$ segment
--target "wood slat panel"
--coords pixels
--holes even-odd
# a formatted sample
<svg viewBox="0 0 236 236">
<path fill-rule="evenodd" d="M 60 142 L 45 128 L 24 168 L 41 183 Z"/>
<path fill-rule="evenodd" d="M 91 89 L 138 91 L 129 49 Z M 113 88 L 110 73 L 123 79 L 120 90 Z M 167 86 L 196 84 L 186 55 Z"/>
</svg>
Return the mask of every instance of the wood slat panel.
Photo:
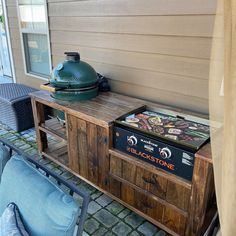
<svg viewBox="0 0 236 236">
<path fill-rule="evenodd" d="M 100 187 L 104 189 L 108 189 L 109 185 L 108 179 L 109 163 L 109 149 L 108 151 L 109 143 L 109 130 L 101 127 L 99 126 L 97 126 L 97 157 L 99 169 L 98 167 L 98 183 Z"/>
<path fill-rule="evenodd" d="M 66 115 L 68 136 L 68 143 L 69 161 L 69 168 L 78 173 L 79 173 L 80 166 L 79 161 L 78 155 L 80 154 L 79 151 L 81 151 L 80 148 L 78 141 L 78 134 L 77 130 L 78 130 L 77 124 L 77 120 L 74 116 L 68 115 Z M 81 142 L 83 141 L 81 140 L 80 140 Z M 81 135 L 80 133 L 79 135 Z"/>
<path fill-rule="evenodd" d="M 109 180 L 109 192 L 113 195 L 118 198 L 121 198 L 121 187 L 123 187 L 121 183 L 115 179 L 111 178 Z"/>
<path fill-rule="evenodd" d="M 212 39 L 211 38 L 191 37 L 160 36 L 144 35 L 117 34 L 94 33 L 88 32 L 72 32 L 68 31 L 65 35 L 64 31 L 51 31 L 51 39 L 52 45 L 57 44 L 63 44 L 69 48 L 75 45 L 80 49 L 81 46 L 104 48 L 110 49 L 123 50 L 137 52 L 154 53 L 170 55 L 190 57 L 200 58 L 204 58 L 209 59 Z"/>
<path fill-rule="evenodd" d="M 96 184 L 98 184 L 98 159 L 97 152 L 98 154 L 97 137 L 97 129 L 96 125 L 91 123 L 87 122 L 87 147 L 88 151 L 87 153 L 88 171 L 88 179 L 92 182 Z M 84 149 L 84 146 L 83 147 Z"/>
<path fill-rule="evenodd" d="M 207 79 L 208 81 L 209 73 L 209 65 L 210 61 L 205 59 L 186 58 L 182 57 L 170 56 L 156 54 L 140 53 L 130 52 L 117 50 L 101 49 L 88 47 L 76 46 L 71 46 L 59 44 L 52 44 L 52 54 L 56 56 L 62 55 L 66 50 L 77 51 L 79 50 L 83 59 L 86 60 L 127 67 L 146 70 L 150 71 L 165 72 L 171 74 L 187 76 L 198 78 Z"/>
<path fill-rule="evenodd" d="M 195 15 L 193 16 L 148 16 L 120 17 L 50 17 L 50 30 L 76 31 L 95 32 L 118 33 L 140 34 L 153 35 L 170 35 L 187 36 L 191 36 L 212 37 L 213 27 L 215 15 Z"/>
<path fill-rule="evenodd" d="M 186 222 L 186 218 L 178 212 L 173 209 L 169 207 L 165 206 L 163 220 L 163 224 L 168 227 L 168 228 L 172 230 L 180 235 L 184 235 Z"/>
<path fill-rule="evenodd" d="M 88 166 L 88 148 L 89 146 L 87 140 L 87 125 L 86 121 L 79 119 L 75 118 L 73 118 L 77 120 L 77 129 L 78 135 L 77 140 L 78 150 L 78 154 L 73 158 L 78 158 L 79 160 L 79 171 L 80 175 L 86 178 L 88 178 L 89 174 Z M 68 138 L 70 135 L 69 133 Z M 74 132 L 76 131 L 71 131 Z"/>
<path fill-rule="evenodd" d="M 164 178 L 158 175 L 148 171 L 142 168 L 138 167 L 137 166 L 136 173 L 136 182 L 135 180 L 136 185 L 145 190 L 163 199 L 167 198 L 166 197 L 166 192 L 167 180 Z"/>
<path fill-rule="evenodd" d="M 182 186 L 178 185 L 175 183 L 171 181 L 168 181 L 167 187 L 166 198 L 167 202 L 168 202 L 174 205 L 183 210 L 187 211 L 188 209 L 189 202 L 191 193 L 191 190 Z"/>
<path fill-rule="evenodd" d="M 52 16 L 104 16 L 127 15 L 173 15 L 196 14 L 215 14 L 216 10 L 216 1 L 212 0 L 204 1 L 206 0 L 190 0 L 192 1 L 184 0 L 151 0 L 147 1 L 139 0 L 112 0 L 114 1 L 107 0 L 93 1 L 95 0 L 87 1 L 71 1 L 66 4 L 57 0 L 57 1 L 50 0 L 47 2 L 54 2 L 53 4 L 49 4 L 49 15 Z"/>
<path fill-rule="evenodd" d="M 163 215 L 164 205 L 157 201 L 151 198 L 144 194 L 137 191 L 135 191 L 135 200 L 133 204 L 136 208 L 143 212 L 147 215 L 151 217 L 155 220 L 161 223 L 162 223 L 163 217 Z"/>
<path fill-rule="evenodd" d="M 120 177 L 122 177 L 122 164 L 123 160 L 112 155 L 110 157 L 110 173 L 113 175 Z"/>
</svg>

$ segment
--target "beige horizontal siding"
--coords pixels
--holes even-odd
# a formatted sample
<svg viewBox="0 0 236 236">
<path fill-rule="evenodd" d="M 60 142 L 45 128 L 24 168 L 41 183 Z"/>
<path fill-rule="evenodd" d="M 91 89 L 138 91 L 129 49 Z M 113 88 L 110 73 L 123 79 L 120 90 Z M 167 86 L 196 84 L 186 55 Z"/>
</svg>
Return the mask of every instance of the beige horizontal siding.
<svg viewBox="0 0 236 236">
<path fill-rule="evenodd" d="M 9 17 L 17 17 L 17 10 L 16 5 L 9 5 L 11 6 L 7 6 L 8 16 Z"/>
<path fill-rule="evenodd" d="M 16 0 L 6 0 L 6 5 L 9 6 L 16 6 Z"/>
<path fill-rule="evenodd" d="M 9 29 L 11 37 L 15 40 L 11 40 L 13 41 L 11 42 L 20 41 L 20 33 L 18 28 L 11 28 Z"/>
<path fill-rule="evenodd" d="M 66 47 L 75 46 L 77 45 L 95 48 L 102 48 L 118 50 L 137 52 L 142 52 L 154 54 L 161 54 L 179 56 L 186 57 L 201 58 L 210 59 L 211 38 L 195 37 L 175 36 L 169 37 L 171 36 L 156 35 L 158 36 L 146 35 L 118 34 L 113 34 L 86 32 L 81 32 L 67 31 L 66 33 L 63 31 L 51 31 L 51 41 L 56 44 L 62 44 Z"/>
<path fill-rule="evenodd" d="M 187 58 L 183 57 L 169 56 L 157 54 L 143 53 L 131 52 L 118 50 L 104 49 L 88 47 L 65 45 L 58 44 L 52 43 L 52 54 L 58 56 L 63 55 L 65 51 L 80 51 L 82 58 L 87 59 L 98 62 L 102 61 L 104 63 L 123 66 L 133 68 L 166 73 L 186 76 L 204 79 L 208 80 L 209 66 L 209 60 L 205 59 Z"/>
<path fill-rule="evenodd" d="M 212 37 L 214 19 L 214 15 L 190 15 L 188 16 L 134 16 L 126 17 L 128 16 L 120 17 L 50 17 L 50 29 L 54 31 L 55 30 L 71 31 L 94 32 L 112 33 L 133 34 L 158 35 L 192 36 L 207 37 Z"/>
<path fill-rule="evenodd" d="M 111 87 L 112 85 L 114 91 L 131 96 L 136 97 L 138 97 L 152 101 L 160 103 L 167 104 L 171 105 L 171 106 L 184 108 L 190 110 L 200 111 L 203 113 L 208 113 L 208 100 L 206 99 L 201 98 L 197 97 L 185 96 L 181 94 L 175 93 L 171 93 L 167 91 L 163 90 L 160 90 L 152 88 L 135 85 L 118 81 L 112 80 L 111 83 Z"/>
<path fill-rule="evenodd" d="M 94 62 L 95 61 L 85 60 L 98 71 L 105 74 L 113 80 L 124 82 L 128 82 L 135 85 L 139 85 L 143 87 L 147 87 L 155 89 L 165 90 L 171 92 L 182 94 L 189 96 L 196 96 L 196 97 L 200 96 L 207 100 L 208 96 L 208 80 L 203 81 L 198 79 L 175 75 L 163 73 L 158 73 L 146 70 L 132 68 L 104 63 Z M 60 62 L 64 59 L 62 57 L 53 57 L 53 62 L 54 60 L 55 65 Z M 190 91 L 189 87 L 193 87 Z"/>
<path fill-rule="evenodd" d="M 78 1 L 64 0 L 48 0 L 49 25 L 50 31 L 52 59 L 54 66 L 64 59 L 64 51 L 79 51 L 82 59 L 90 64 L 99 72 L 111 78 L 110 83 L 113 91 L 170 105 L 200 112 L 208 113 L 208 82 L 212 35 L 216 8 L 216 0 L 151 0 L 147 1 L 139 0 L 82 0 Z M 23 61 L 16 8 L 13 0 L 9 0 L 8 5 L 8 12 L 13 54 L 18 82 L 37 87 L 44 81 L 24 74 Z"/>
<path fill-rule="evenodd" d="M 9 28 L 12 29 L 17 29 L 18 30 L 19 29 L 19 25 L 17 17 L 9 17 Z"/>
<path fill-rule="evenodd" d="M 201 14 L 215 14 L 216 8 L 214 1 L 206 0 L 193 0 L 189 1 L 185 0 L 150 0 L 146 1 L 140 0 L 121 0 L 117 1 L 109 0 L 101 0 L 97 1 L 93 0 L 87 1 L 73 1 L 69 0 L 69 4 L 64 3 L 66 0 L 48 0 L 49 3 L 53 2 L 56 4 L 49 4 L 49 11 L 51 16 L 113 16 L 117 15 L 124 16 L 130 16 L 137 15 L 135 16 L 150 15 L 168 15 Z"/>
</svg>

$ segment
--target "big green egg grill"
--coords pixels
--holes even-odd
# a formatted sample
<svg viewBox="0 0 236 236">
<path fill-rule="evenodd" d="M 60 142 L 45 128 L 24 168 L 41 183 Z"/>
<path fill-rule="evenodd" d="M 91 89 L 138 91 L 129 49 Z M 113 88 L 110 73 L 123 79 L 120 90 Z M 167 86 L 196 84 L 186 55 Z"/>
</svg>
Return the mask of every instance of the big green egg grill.
<svg viewBox="0 0 236 236">
<path fill-rule="evenodd" d="M 98 77 L 96 71 L 89 64 L 85 62 L 80 60 L 80 54 L 77 52 L 65 52 L 66 60 L 58 64 L 53 70 L 48 83 L 45 85 L 41 86 L 41 88 L 50 91 L 53 98 L 57 100 L 70 101 L 79 101 L 92 99 L 98 95 Z M 64 113 L 61 112 L 57 115 L 62 119 L 64 119 Z"/>
<path fill-rule="evenodd" d="M 52 97 L 56 99 L 70 101 L 74 101 L 87 100 L 96 97 L 98 93 L 98 80 L 96 71 L 89 64 L 85 62 L 80 60 L 80 54 L 76 52 L 65 52 L 66 56 L 66 60 L 58 64 L 53 71 L 49 80 L 50 86 L 55 88 L 55 92 L 52 93 Z"/>
</svg>

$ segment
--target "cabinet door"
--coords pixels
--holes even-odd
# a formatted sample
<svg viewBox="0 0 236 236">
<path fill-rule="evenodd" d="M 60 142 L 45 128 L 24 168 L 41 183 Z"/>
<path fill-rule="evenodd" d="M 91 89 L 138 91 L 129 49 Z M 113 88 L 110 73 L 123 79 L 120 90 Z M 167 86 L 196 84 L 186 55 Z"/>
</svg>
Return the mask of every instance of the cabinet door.
<svg viewBox="0 0 236 236">
<path fill-rule="evenodd" d="M 67 115 L 68 148 L 69 156 L 69 168 L 83 177 L 102 188 L 105 189 L 108 184 L 107 176 L 109 169 L 108 141 L 109 135 L 109 129 L 107 129 L 89 122 L 78 118 L 71 115 Z"/>
</svg>

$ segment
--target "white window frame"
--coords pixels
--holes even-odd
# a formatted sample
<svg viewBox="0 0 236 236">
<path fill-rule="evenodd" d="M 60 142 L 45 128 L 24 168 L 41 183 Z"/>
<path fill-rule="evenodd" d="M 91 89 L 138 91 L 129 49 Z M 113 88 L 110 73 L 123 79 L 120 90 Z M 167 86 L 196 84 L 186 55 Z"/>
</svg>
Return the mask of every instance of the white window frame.
<svg viewBox="0 0 236 236">
<path fill-rule="evenodd" d="M 49 64 L 50 74 L 52 71 L 52 65 L 51 50 L 50 37 L 49 26 L 48 15 L 48 11 L 47 0 L 44 0 L 45 13 L 46 23 L 46 34 L 45 32 L 39 33 L 39 31 L 35 32 L 32 30 L 22 30 L 21 25 L 21 20 L 19 6 L 19 0 L 16 0 L 17 6 L 17 11 L 19 27 L 21 43 L 21 47 L 23 54 L 24 71 L 27 76 L 35 77 L 35 78 L 47 81 L 48 79 L 49 78 L 45 77 L 32 73 L 29 73 L 27 70 L 26 55 L 23 36 L 24 33 L 40 34 L 46 35 L 47 37 L 48 48 L 49 60 Z"/>
<path fill-rule="evenodd" d="M 15 67 L 14 64 L 12 49 L 10 37 L 9 27 L 7 11 L 6 1 L 4 0 L 0 0 L 3 8 L 3 12 L 5 21 L 5 25 L 7 37 L 8 47 L 10 59 L 12 75 L 13 82 L 16 83 Z"/>
</svg>

